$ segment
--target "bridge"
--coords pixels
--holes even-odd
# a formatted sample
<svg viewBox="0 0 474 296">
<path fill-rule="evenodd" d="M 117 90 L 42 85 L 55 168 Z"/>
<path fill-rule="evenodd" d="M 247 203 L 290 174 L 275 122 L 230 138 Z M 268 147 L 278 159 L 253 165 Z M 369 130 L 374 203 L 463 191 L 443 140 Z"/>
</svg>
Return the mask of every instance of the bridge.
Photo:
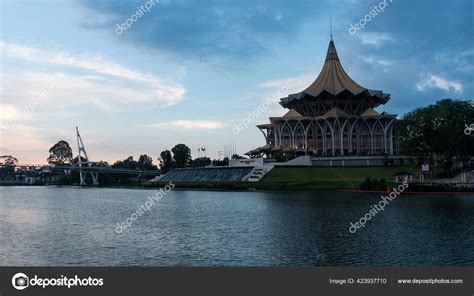
<svg viewBox="0 0 474 296">
<path fill-rule="evenodd" d="M 76 131 L 78 151 L 78 164 L 66 168 L 58 167 L 54 167 L 53 170 L 60 169 L 68 169 L 72 171 L 78 171 L 80 176 L 80 185 L 83 186 L 87 185 L 86 180 L 86 176 L 89 175 L 92 177 L 93 185 L 99 185 L 99 179 L 98 177 L 99 173 L 116 174 L 122 174 L 142 176 L 157 176 L 161 174 L 161 171 L 132 170 L 128 169 L 114 168 L 106 166 L 96 166 L 100 163 L 90 161 L 87 154 L 84 144 L 80 135 L 78 127 L 76 125 Z"/>
<path fill-rule="evenodd" d="M 78 152 L 78 163 L 71 165 L 55 165 L 33 164 L 16 164 L 15 168 L 22 170 L 29 170 L 33 169 L 37 171 L 41 171 L 45 173 L 60 172 L 78 172 L 80 179 L 80 185 L 85 186 L 90 185 L 86 183 L 87 176 L 90 176 L 92 180 L 92 185 L 96 186 L 99 185 L 99 174 L 105 175 L 112 174 L 116 174 L 138 176 L 159 176 L 162 172 L 158 170 L 151 171 L 147 170 L 115 168 L 109 166 L 105 166 L 100 162 L 94 162 L 89 160 L 84 144 L 80 135 L 78 127 L 76 127 L 76 131 Z"/>
</svg>

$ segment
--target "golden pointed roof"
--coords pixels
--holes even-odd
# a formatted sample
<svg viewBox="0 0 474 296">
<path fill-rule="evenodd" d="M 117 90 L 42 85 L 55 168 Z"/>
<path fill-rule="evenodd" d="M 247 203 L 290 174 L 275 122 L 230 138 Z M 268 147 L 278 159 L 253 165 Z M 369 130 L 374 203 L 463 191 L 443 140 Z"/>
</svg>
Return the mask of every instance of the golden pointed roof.
<svg viewBox="0 0 474 296">
<path fill-rule="evenodd" d="M 386 103 L 391 96 L 380 90 L 374 90 L 363 87 L 353 80 L 346 72 L 342 66 L 333 40 L 330 40 L 325 61 L 322 69 L 320 73 L 311 85 L 301 92 L 292 94 L 285 98 L 282 98 L 280 103 L 283 107 L 292 108 L 289 104 L 294 101 L 301 99 L 306 95 L 316 98 L 318 98 L 324 91 L 334 96 L 336 96 L 346 90 L 355 96 L 367 91 L 367 96 L 375 99 L 377 105 Z"/>
<path fill-rule="evenodd" d="M 357 83 L 346 73 L 340 61 L 333 41 L 331 40 L 329 44 L 326 59 L 322 69 L 319 75 L 313 83 L 302 92 L 316 97 L 324 91 L 326 91 L 331 94 L 336 95 L 345 90 L 349 90 L 354 96 L 366 90 L 368 90 Z M 382 91 L 370 90 L 371 95 L 378 94 L 383 95 Z"/>
<path fill-rule="evenodd" d="M 296 118 L 303 117 L 303 116 L 293 109 L 290 109 L 286 114 L 281 117 L 286 118 Z"/>
<path fill-rule="evenodd" d="M 372 108 L 369 108 L 365 110 L 361 115 L 362 116 L 367 116 L 365 117 L 372 116 L 380 116 L 380 113 L 379 113 Z"/>
<path fill-rule="evenodd" d="M 339 108 L 337 107 L 333 107 L 333 108 L 326 112 L 323 116 L 328 116 L 333 115 L 331 116 L 337 115 L 335 116 L 340 115 L 345 115 L 347 116 L 348 114 Z"/>
</svg>

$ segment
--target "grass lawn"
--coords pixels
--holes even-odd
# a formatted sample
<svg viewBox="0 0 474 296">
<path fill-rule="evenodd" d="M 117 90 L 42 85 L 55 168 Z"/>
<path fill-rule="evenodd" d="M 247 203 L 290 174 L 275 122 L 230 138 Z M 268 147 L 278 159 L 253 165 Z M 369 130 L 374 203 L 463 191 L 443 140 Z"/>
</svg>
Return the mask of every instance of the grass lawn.
<svg viewBox="0 0 474 296">
<path fill-rule="evenodd" d="M 260 181 L 253 186 L 257 189 L 264 190 L 323 190 L 346 189 L 357 189 L 362 181 L 367 177 L 379 179 L 382 178 L 390 182 L 394 179 L 394 174 L 398 172 L 405 171 L 415 173 L 419 172 L 418 166 L 370 167 L 285 167 L 276 167 L 271 171 Z"/>
</svg>

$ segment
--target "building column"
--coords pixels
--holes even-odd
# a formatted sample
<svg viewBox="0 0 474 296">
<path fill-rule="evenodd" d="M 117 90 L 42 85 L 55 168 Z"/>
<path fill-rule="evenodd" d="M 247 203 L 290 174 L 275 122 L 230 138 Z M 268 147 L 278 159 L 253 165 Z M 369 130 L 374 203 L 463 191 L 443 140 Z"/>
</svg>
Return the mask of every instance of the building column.
<svg viewBox="0 0 474 296">
<path fill-rule="evenodd" d="M 361 134 L 360 131 L 361 127 L 362 126 L 358 125 L 356 131 L 356 141 L 357 151 L 357 155 L 361 154 L 360 153 L 361 138 Z"/>
<path fill-rule="evenodd" d="M 326 142 L 325 127 L 324 127 L 318 131 L 322 132 L 321 133 L 322 145 L 322 155 L 325 156 L 326 154 Z"/>
<path fill-rule="evenodd" d="M 283 126 L 279 125 L 281 126 L 278 126 L 278 131 L 279 137 L 278 135 L 279 141 L 278 139 L 279 144 L 278 142 L 278 147 L 281 147 L 282 143 L 282 132 L 283 132 L 281 128 Z"/>
<path fill-rule="evenodd" d="M 331 134 L 332 150 L 332 156 L 335 156 L 335 135 L 334 131 L 335 129 L 333 125 L 331 128 Z"/>
<path fill-rule="evenodd" d="M 277 147 L 277 137 L 276 128 L 277 127 L 273 126 L 272 126 L 271 130 L 272 128 L 273 142 L 275 147 Z"/>
<path fill-rule="evenodd" d="M 369 155 L 373 155 L 374 153 L 374 141 L 373 132 L 373 128 L 370 128 L 370 142 L 369 140 L 370 144 L 370 151 Z"/>
<path fill-rule="evenodd" d="M 341 128 L 340 131 L 340 154 L 343 155 L 344 155 L 344 128 Z"/>
<path fill-rule="evenodd" d="M 295 139 L 295 132 L 290 126 L 290 148 L 293 148 L 294 147 Z"/>
<path fill-rule="evenodd" d="M 391 123 L 389 128 L 390 130 L 390 155 L 394 155 L 393 146 L 394 142 L 393 144 L 393 126 Z"/>
</svg>

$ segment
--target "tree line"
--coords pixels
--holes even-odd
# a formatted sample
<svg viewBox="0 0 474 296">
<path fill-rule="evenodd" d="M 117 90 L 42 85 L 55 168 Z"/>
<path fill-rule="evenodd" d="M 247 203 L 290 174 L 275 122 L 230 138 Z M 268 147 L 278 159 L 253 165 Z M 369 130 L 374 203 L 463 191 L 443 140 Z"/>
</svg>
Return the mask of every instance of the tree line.
<svg viewBox="0 0 474 296">
<path fill-rule="evenodd" d="M 164 174 L 174 168 L 197 167 L 203 167 L 211 165 L 218 166 L 225 166 L 229 164 L 229 160 L 227 157 L 222 160 L 212 160 L 208 157 L 201 157 L 192 159 L 190 148 L 184 144 L 177 144 L 171 150 L 165 150 L 160 153 L 160 157 L 158 158 L 159 166 L 153 163 L 153 158 L 145 154 L 139 156 L 138 160 L 134 160 L 133 156 L 129 156 L 123 160 L 119 160 L 110 165 L 105 161 L 94 162 L 92 166 L 101 166 L 124 169 L 135 170 L 156 170 L 161 169 Z M 67 141 L 60 140 L 49 149 L 49 155 L 46 162 L 51 165 L 60 166 L 77 165 L 79 162 L 79 156 L 73 157 L 73 152 L 71 147 Z M 0 156 L 0 160 L 4 166 L 13 167 L 18 163 L 17 159 L 10 155 Z M 244 157 L 235 154 L 231 157 L 235 159 Z M 86 162 L 85 158 L 81 157 L 81 162 Z"/>
<path fill-rule="evenodd" d="M 444 170 L 444 176 L 449 177 L 458 172 L 463 165 L 468 163 L 474 155 L 474 131 L 469 129 L 474 123 L 474 105 L 472 101 L 443 99 L 430 106 L 417 108 L 403 115 L 398 121 L 397 126 L 403 155 L 412 155 L 421 163 L 436 163 Z M 190 148 L 184 144 L 177 144 L 170 150 L 163 150 L 158 158 L 160 170 L 165 173 L 175 168 L 196 167 L 204 167 L 209 165 L 220 166 L 226 166 L 230 162 L 227 157 L 222 160 L 212 160 L 208 157 L 199 157 L 192 160 Z M 73 158 L 72 149 L 67 141 L 61 140 L 50 148 L 47 162 L 52 165 L 73 165 L 79 162 L 78 157 Z M 111 167 L 117 168 L 143 170 L 158 170 L 158 166 L 153 163 L 153 158 L 143 153 L 136 161 L 130 156 L 123 160 L 116 161 Z M 10 155 L 2 155 L 0 159 L 3 174 L 18 163 L 17 159 Z M 103 161 L 93 164 L 101 166 L 110 166 L 107 162 Z M 243 157 L 234 154 L 231 159 Z"/>
</svg>

